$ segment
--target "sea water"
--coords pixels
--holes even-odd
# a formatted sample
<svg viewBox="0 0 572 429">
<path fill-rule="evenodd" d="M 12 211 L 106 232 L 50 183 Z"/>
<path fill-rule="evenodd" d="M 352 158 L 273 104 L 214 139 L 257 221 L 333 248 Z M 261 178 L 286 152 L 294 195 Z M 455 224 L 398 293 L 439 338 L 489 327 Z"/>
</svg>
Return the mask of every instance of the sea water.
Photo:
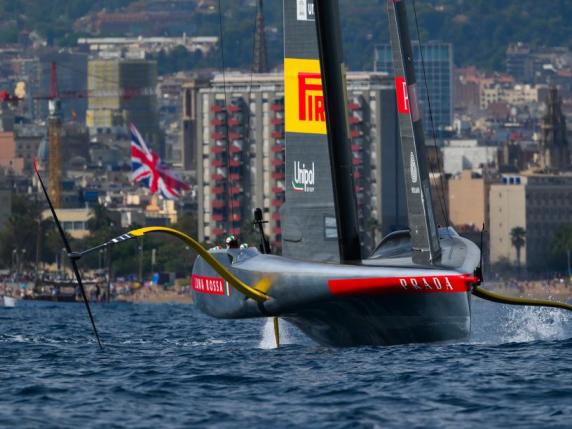
<svg viewBox="0 0 572 429">
<path fill-rule="evenodd" d="M 163 305 L 97 304 L 93 308 L 105 349 L 100 352 L 93 338 L 85 310 L 82 304 L 21 302 L 13 309 L 0 308 L 0 426 L 14 428 L 38 427 L 45 428 L 181 427 L 260 428 L 301 427 L 305 428 L 516 427 L 572 427 L 572 317 L 561 310 L 502 306 L 475 299 L 473 303 L 473 334 L 466 340 L 450 343 L 336 349 L 317 345 L 284 321 L 280 321 L 282 347 L 275 349 L 272 320 L 225 321 L 213 319 L 199 313 L 193 305 Z"/>
</svg>

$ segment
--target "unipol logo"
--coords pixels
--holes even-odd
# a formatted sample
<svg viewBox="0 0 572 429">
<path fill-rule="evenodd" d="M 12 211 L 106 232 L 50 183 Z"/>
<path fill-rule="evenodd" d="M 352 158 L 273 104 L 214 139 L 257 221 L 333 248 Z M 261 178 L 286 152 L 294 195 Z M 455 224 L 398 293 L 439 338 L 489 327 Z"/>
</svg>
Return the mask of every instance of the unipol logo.
<svg viewBox="0 0 572 429">
<path fill-rule="evenodd" d="M 322 91 L 321 77 L 319 73 L 298 72 L 298 90 L 299 94 L 298 99 L 298 119 L 301 121 L 325 121 L 325 116 L 324 99 Z"/>
<path fill-rule="evenodd" d="M 294 165 L 294 169 L 292 183 L 292 187 L 295 192 L 314 192 L 315 178 L 315 166 L 313 161 L 311 167 L 307 169 L 305 164 L 295 160 Z"/>
<path fill-rule="evenodd" d="M 410 114 L 410 107 L 408 91 L 406 80 L 404 76 L 395 77 L 395 84 L 397 105 L 397 109 L 399 113 L 406 114 Z"/>
</svg>

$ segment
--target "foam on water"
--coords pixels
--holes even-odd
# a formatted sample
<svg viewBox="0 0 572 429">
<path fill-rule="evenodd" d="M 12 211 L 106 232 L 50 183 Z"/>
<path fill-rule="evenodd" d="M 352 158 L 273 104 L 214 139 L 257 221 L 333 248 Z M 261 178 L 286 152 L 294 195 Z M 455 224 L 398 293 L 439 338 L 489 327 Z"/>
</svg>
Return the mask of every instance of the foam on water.
<svg viewBox="0 0 572 429">
<path fill-rule="evenodd" d="M 528 307 L 509 307 L 505 321 L 503 338 L 504 342 L 526 342 L 538 340 L 545 340 L 564 339 L 566 336 L 566 328 L 570 321 L 568 312 L 556 308 L 538 307 L 526 306 Z"/>
</svg>

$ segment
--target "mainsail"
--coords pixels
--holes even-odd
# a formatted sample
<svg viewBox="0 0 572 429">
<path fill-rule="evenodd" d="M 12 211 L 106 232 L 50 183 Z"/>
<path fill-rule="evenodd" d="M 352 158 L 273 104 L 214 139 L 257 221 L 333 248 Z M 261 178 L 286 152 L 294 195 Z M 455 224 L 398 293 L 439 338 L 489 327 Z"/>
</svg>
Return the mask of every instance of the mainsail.
<svg viewBox="0 0 572 429">
<path fill-rule="evenodd" d="M 316 261 L 339 261 L 339 255 L 331 175 L 326 131 L 324 99 L 322 89 L 313 0 L 284 0 L 284 38 L 285 54 L 284 65 L 285 87 L 285 179 L 286 189 L 285 202 L 281 209 L 281 218 L 284 256 Z"/>
</svg>

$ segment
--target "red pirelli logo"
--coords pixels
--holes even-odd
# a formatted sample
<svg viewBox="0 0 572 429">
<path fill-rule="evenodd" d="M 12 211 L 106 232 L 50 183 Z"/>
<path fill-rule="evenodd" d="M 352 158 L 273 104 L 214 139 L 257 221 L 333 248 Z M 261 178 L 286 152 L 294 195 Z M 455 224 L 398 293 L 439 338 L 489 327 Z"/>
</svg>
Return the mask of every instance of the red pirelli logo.
<svg viewBox="0 0 572 429">
<path fill-rule="evenodd" d="M 471 283 L 476 283 L 477 279 L 473 276 L 467 275 L 454 275 L 450 276 L 426 276 L 404 277 L 374 278 L 338 279 L 329 280 L 328 284 L 330 291 L 333 295 L 383 294 L 401 293 L 459 293 L 469 291 Z"/>
<path fill-rule="evenodd" d="M 399 113 L 410 113 L 410 109 L 409 98 L 406 80 L 403 76 L 395 77 L 395 84 L 397 104 L 397 109 Z"/>
<path fill-rule="evenodd" d="M 224 279 L 216 277 L 211 277 L 195 275 L 192 275 L 192 287 L 194 291 L 201 293 L 217 295 L 230 295 L 230 289 L 228 283 Z"/>
<path fill-rule="evenodd" d="M 298 98 L 298 119 L 301 121 L 325 121 L 324 99 L 322 90 L 321 77 L 320 73 L 312 73 L 298 72 L 298 89 L 299 93 Z"/>
</svg>

